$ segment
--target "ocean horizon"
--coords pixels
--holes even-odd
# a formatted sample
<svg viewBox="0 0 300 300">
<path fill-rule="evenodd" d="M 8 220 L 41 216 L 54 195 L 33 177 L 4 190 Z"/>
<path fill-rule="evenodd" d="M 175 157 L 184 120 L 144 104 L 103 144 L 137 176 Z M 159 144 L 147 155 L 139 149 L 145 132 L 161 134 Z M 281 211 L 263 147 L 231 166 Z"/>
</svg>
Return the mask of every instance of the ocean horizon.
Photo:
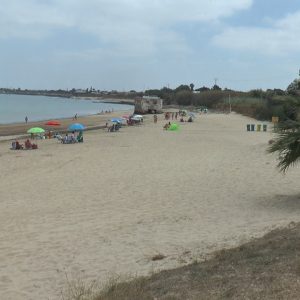
<svg viewBox="0 0 300 300">
<path fill-rule="evenodd" d="M 0 94 L 0 124 L 20 123 L 25 121 L 25 117 L 27 116 L 29 122 L 34 121 L 39 121 L 53 119 L 58 119 L 72 117 L 76 114 L 79 116 L 83 116 L 95 114 L 107 111 L 124 111 L 133 109 L 133 105 L 98 102 L 96 103 L 91 100 L 68 98 L 43 96 L 25 95 L 4 94 Z"/>
</svg>

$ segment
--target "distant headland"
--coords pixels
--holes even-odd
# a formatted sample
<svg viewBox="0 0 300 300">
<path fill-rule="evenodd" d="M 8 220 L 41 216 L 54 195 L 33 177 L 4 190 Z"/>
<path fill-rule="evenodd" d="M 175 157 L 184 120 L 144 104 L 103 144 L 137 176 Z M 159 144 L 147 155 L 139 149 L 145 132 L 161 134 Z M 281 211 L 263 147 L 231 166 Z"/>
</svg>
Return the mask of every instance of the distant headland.
<svg viewBox="0 0 300 300">
<path fill-rule="evenodd" d="M 0 88 L 0 94 L 7 94 L 26 95 L 30 95 L 54 97 L 71 98 L 79 98 L 89 100 L 95 100 L 99 101 L 104 100 L 104 102 L 108 102 L 124 104 L 132 104 L 135 98 L 143 95 L 143 92 L 130 91 L 128 92 L 119 92 L 114 90 L 110 91 L 104 91 L 96 90 L 92 88 L 88 89 L 78 89 L 62 90 L 64 89 L 50 90 L 44 89 L 38 90 L 32 89 L 10 88 Z"/>
</svg>

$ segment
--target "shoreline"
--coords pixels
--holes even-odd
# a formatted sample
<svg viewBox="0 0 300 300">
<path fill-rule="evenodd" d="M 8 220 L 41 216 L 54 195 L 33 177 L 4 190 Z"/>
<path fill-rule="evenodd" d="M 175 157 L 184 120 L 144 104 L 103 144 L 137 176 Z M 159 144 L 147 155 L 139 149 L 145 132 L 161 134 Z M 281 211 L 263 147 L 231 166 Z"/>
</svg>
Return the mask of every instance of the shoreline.
<svg viewBox="0 0 300 300">
<path fill-rule="evenodd" d="M 41 127 L 48 131 L 48 130 L 62 132 L 66 132 L 69 125 L 76 122 L 81 123 L 86 126 L 86 130 L 96 129 L 101 127 L 105 127 L 105 123 L 109 122 L 109 119 L 121 116 L 125 114 L 129 114 L 133 113 L 133 110 L 124 110 L 122 111 L 116 111 L 108 113 L 87 115 L 85 116 L 78 116 L 76 121 L 73 117 L 65 118 L 61 118 L 55 119 L 60 121 L 61 125 L 59 126 L 48 126 L 44 124 L 49 120 L 36 121 L 25 123 L 26 122 L 20 123 L 0 124 L 0 142 L 9 140 L 13 139 L 17 137 L 20 138 L 28 136 L 27 130 L 32 127 Z"/>
</svg>

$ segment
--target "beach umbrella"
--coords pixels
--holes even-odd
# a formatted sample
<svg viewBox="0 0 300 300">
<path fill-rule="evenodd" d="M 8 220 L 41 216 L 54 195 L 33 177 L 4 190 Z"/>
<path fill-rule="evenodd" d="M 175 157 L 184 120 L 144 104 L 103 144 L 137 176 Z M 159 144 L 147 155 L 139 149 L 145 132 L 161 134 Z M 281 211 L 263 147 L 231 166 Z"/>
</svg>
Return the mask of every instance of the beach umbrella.
<svg viewBox="0 0 300 300">
<path fill-rule="evenodd" d="M 123 119 L 119 118 L 113 118 L 109 121 L 116 123 L 122 123 Z"/>
<path fill-rule="evenodd" d="M 131 116 L 131 119 L 137 121 L 141 121 L 143 118 L 143 116 L 141 115 L 135 115 Z"/>
<path fill-rule="evenodd" d="M 50 126 L 59 126 L 62 124 L 60 122 L 55 120 L 53 120 L 46 122 L 45 125 Z"/>
<path fill-rule="evenodd" d="M 133 118 L 137 118 L 142 119 L 144 117 L 141 115 L 133 115 Z"/>
<path fill-rule="evenodd" d="M 32 127 L 34 128 L 30 128 L 27 132 L 27 133 L 34 134 L 44 133 L 46 131 L 42 128 L 38 127 Z"/>
<path fill-rule="evenodd" d="M 75 124 L 71 124 L 68 128 L 69 131 L 81 131 L 85 129 L 84 125 L 83 125 L 79 123 L 73 123 Z"/>
<path fill-rule="evenodd" d="M 187 114 L 193 118 L 195 118 L 196 117 L 195 113 L 191 112 L 190 112 Z"/>
<path fill-rule="evenodd" d="M 171 124 L 168 129 L 168 130 L 173 131 L 178 131 L 179 129 L 179 125 L 176 123 L 171 123 Z"/>
</svg>

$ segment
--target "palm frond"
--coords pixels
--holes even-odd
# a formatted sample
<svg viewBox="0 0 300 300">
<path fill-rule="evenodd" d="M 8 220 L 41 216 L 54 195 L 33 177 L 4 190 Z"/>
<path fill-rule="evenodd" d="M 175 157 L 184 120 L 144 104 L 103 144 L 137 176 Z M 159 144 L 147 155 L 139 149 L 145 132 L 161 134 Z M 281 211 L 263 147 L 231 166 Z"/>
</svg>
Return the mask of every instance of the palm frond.
<svg viewBox="0 0 300 300">
<path fill-rule="evenodd" d="M 278 152 L 279 156 L 279 161 L 278 166 L 281 172 L 286 172 L 288 168 L 296 163 L 300 160 L 300 122 L 291 121 L 280 124 L 278 128 L 279 131 L 274 143 L 268 148 L 268 153 Z"/>
</svg>

